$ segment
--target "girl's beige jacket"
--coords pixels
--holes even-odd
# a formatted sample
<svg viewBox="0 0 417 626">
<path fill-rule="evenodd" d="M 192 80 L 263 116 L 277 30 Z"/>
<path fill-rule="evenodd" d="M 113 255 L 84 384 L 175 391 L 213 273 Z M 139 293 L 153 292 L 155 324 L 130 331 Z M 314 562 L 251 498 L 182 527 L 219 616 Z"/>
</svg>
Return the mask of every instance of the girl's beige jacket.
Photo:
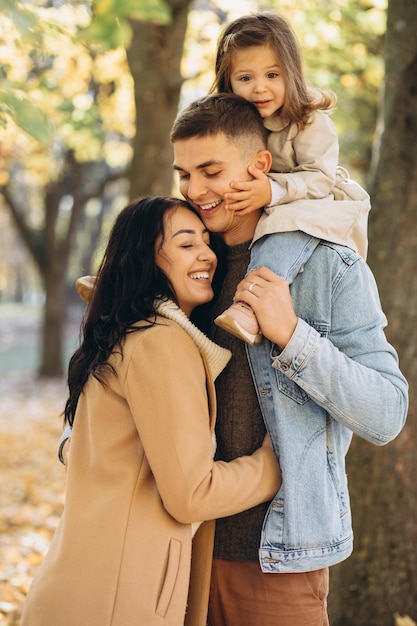
<svg viewBox="0 0 417 626">
<path fill-rule="evenodd" d="M 73 430 L 67 481 L 65 510 L 49 550 L 34 580 L 24 607 L 21 626 L 162 626 L 205 626 L 210 575 L 214 522 L 202 523 L 192 540 L 192 523 L 235 513 L 272 498 L 281 484 L 274 453 L 268 447 L 229 463 L 213 461 L 212 435 L 215 422 L 214 379 L 230 357 L 198 331 L 180 310 L 173 305 L 170 312 L 160 312 L 169 317 L 157 317 L 158 324 L 146 330 L 127 334 L 122 353 L 111 358 L 116 374 L 108 374 L 106 387 L 91 376 L 80 398 Z"/>
</svg>

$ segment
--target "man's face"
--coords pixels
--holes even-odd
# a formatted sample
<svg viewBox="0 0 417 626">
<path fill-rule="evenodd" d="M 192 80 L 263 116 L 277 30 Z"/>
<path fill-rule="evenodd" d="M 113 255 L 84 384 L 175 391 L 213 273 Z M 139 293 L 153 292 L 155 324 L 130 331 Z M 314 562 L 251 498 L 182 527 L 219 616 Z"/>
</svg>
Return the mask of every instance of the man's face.
<svg viewBox="0 0 417 626">
<path fill-rule="evenodd" d="M 244 181 L 251 180 L 247 167 L 256 163 L 256 153 L 251 161 L 244 157 L 238 145 L 228 139 L 223 133 L 214 136 L 202 137 L 194 137 L 174 142 L 174 169 L 178 171 L 179 177 L 179 187 L 183 197 L 197 208 L 208 230 L 222 234 L 226 242 L 230 244 L 242 243 L 252 237 L 260 214 L 256 211 L 244 216 L 236 216 L 234 211 L 225 209 L 224 193 L 234 191 L 230 186 L 231 181 Z"/>
</svg>

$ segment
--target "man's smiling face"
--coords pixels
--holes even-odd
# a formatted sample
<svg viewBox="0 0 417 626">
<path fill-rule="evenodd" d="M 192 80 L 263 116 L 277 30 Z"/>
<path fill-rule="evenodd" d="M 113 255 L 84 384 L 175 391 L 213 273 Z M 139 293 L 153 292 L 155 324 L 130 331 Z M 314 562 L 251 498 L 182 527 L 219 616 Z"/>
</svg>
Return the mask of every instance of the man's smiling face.
<svg viewBox="0 0 417 626">
<path fill-rule="evenodd" d="M 256 160 L 256 153 L 253 159 L 245 158 L 244 151 L 238 144 L 228 139 L 222 132 L 214 136 L 194 137 L 175 141 L 173 145 L 174 151 L 174 169 L 179 173 L 179 187 L 183 197 L 197 208 L 206 226 L 209 230 L 223 235 L 226 242 L 233 245 L 251 239 L 261 212 L 256 211 L 245 216 L 236 216 L 234 212 L 225 208 L 224 194 L 233 190 L 230 186 L 231 181 L 246 181 L 251 179 L 248 169 L 248 165 L 254 165 Z"/>
</svg>

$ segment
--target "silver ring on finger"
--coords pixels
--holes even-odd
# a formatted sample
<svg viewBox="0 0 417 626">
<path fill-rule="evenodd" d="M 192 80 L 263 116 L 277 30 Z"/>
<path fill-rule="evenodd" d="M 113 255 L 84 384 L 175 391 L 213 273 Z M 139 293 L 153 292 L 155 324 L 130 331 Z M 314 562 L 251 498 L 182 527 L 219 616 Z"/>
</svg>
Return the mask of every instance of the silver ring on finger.
<svg viewBox="0 0 417 626">
<path fill-rule="evenodd" d="M 256 283 L 253 282 L 249 284 L 248 289 L 248 290 L 251 294 L 253 289 L 256 285 Z"/>
</svg>

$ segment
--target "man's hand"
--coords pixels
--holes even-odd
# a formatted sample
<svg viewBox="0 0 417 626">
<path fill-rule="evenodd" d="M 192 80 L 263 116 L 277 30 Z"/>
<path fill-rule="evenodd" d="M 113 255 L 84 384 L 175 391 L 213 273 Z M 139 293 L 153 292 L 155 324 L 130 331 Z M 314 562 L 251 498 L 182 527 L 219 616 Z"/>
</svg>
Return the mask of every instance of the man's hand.
<svg viewBox="0 0 417 626">
<path fill-rule="evenodd" d="M 291 338 L 298 323 L 298 319 L 294 311 L 288 283 L 267 267 L 262 267 L 252 271 L 238 284 L 233 301 L 242 301 L 247 303 L 253 310 L 256 316 L 263 335 L 283 349 Z"/>
<path fill-rule="evenodd" d="M 248 181 L 231 182 L 229 186 L 237 191 L 235 192 L 227 192 L 224 196 L 226 203 L 226 209 L 234 210 L 239 215 L 244 215 L 270 204 L 272 196 L 270 180 L 262 171 L 250 165 L 247 169 L 254 180 Z"/>
</svg>

